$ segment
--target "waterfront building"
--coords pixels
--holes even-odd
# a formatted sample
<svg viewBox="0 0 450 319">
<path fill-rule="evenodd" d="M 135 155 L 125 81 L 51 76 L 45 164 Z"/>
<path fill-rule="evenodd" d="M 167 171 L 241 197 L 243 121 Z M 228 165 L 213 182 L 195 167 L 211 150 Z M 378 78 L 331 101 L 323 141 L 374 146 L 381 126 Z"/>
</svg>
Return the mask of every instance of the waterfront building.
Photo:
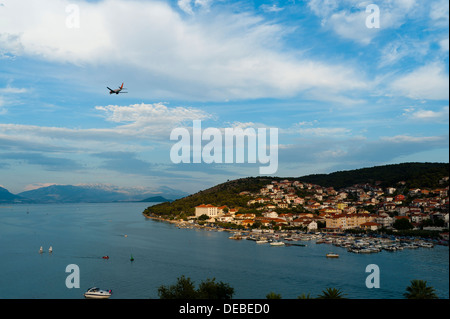
<svg viewBox="0 0 450 319">
<path fill-rule="evenodd" d="M 218 207 L 210 204 L 201 204 L 203 205 L 196 206 L 195 209 L 195 217 L 199 217 L 200 216 L 205 215 L 209 217 L 217 217 L 218 215 L 223 213 L 223 209 L 224 209 L 227 207 L 225 206 Z"/>
</svg>

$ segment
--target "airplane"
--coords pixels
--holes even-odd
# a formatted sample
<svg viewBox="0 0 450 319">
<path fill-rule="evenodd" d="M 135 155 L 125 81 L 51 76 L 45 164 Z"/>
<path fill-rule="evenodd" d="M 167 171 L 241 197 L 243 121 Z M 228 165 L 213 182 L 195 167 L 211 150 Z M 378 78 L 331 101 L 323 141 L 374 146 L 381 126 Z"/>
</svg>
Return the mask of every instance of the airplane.
<svg viewBox="0 0 450 319">
<path fill-rule="evenodd" d="M 111 91 L 108 93 L 112 94 L 127 93 L 129 92 L 122 92 L 124 83 L 122 83 L 122 84 L 119 88 L 114 90 L 108 87 L 107 88 Z"/>
</svg>

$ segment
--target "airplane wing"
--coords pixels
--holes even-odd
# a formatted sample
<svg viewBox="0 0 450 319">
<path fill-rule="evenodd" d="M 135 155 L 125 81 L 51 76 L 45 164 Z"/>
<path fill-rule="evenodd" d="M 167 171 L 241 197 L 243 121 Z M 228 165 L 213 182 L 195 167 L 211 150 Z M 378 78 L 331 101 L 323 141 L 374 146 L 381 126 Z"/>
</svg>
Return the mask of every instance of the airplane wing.
<svg viewBox="0 0 450 319">
<path fill-rule="evenodd" d="M 110 91 L 113 91 L 111 88 L 107 87 Z"/>
</svg>

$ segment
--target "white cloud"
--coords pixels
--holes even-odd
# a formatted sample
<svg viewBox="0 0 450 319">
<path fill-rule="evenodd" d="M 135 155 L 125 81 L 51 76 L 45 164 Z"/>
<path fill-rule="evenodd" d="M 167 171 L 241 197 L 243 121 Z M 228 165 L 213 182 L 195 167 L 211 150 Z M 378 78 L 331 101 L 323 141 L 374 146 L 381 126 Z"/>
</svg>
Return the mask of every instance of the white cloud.
<svg viewBox="0 0 450 319">
<path fill-rule="evenodd" d="M 119 126 L 120 131 L 130 131 L 136 134 L 157 135 L 166 133 L 177 125 L 181 125 L 186 122 L 191 122 L 194 120 L 202 120 L 211 118 L 211 115 L 199 109 L 181 107 L 169 108 L 164 103 L 146 104 L 143 103 L 126 106 L 111 105 L 105 106 L 97 106 L 96 109 L 106 112 L 106 120 L 117 123 L 130 123 Z"/>
<path fill-rule="evenodd" d="M 378 33 L 380 29 L 376 28 L 370 28 L 370 29 L 366 27 L 366 19 L 368 14 L 364 13 L 366 12 L 362 10 L 359 12 L 355 12 L 351 13 L 346 11 L 340 11 L 331 15 L 328 19 L 327 23 L 330 29 L 334 30 L 337 34 L 344 38 L 352 40 L 359 42 L 363 44 L 369 44 L 374 36 Z"/>
<path fill-rule="evenodd" d="M 185 12 L 192 15 L 194 13 L 191 6 L 191 0 L 178 0 L 178 6 Z"/>
<path fill-rule="evenodd" d="M 433 21 L 433 22 L 436 26 L 447 27 L 448 29 L 449 21 L 449 2 L 446 0 L 439 0 L 437 1 L 433 1 L 431 5 L 430 12 L 430 17 Z"/>
<path fill-rule="evenodd" d="M 0 141 L 4 150 L 23 151 L 64 152 L 86 152 L 137 150 L 151 149 L 155 144 L 169 141 L 170 132 L 174 127 L 183 125 L 195 119 L 204 119 L 211 118 L 210 114 L 197 109 L 180 107 L 170 108 L 161 103 L 154 104 L 139 104 L 127 106 L 110 105 L 106 106 L 97 106 L 96 109 L 105 113 L 105 120 L 118 124 L 109 128 L 91 128 L 87 129 L 16 124 L 0 124 Z"/>
<path fill-rule="evenodd" d="M 420 143 L 437 142 L 442 141 L 443 138 L 440 136 L 431 136 L 419 137 L 407 135 L 396 135 L 398 136 L 386 137 L 381 137 L 380 140 L 381 141 L 389 142 L 394 144 L 409 143 L 414 143 L 418 144 Z"/>
<path fill-rule="evenodd" d="M 208 10 L 210 6 L 211 0 L 194 0 L 196 1 L 188 0 L 178 0 L 178 2 L 177 3 L 181 10 L 190 15 L 194 15 L 194 10 L 192 6 L 192 1 L 194 5 L 194 6 L 204 10 Z"/>
<path fill-rule="evenodd" d="M 437 122 L 447 122 L 448 124 L 449 118 L 449 108 L 450 107 L 446 106 L 440 110 L 436 111 L 432 110 L 427 110 L 423 109 L 415 110 L 414 108 L 408 109 L 405 110 L 404 116 L 414 120 L 426 121 Z"/>
<path fill-rule="evenodd" d="M 284 8 L 279 7 L 275 4 L 271 5 L 264 4 L 259 7 L 265 12 L 279 12 L 284 10 Z"/>
<path fill-rule="evenodd" d="M 341 128 L 337 127 L 339 128 L 307 128 L 299 129 L 298 132 L 303 135 L 308 135 L 327 136 L 333 136 L 344 135 L 352 131 L 350 130 L 345 128 Z"/>
<path fill-rule="evenodd" d="M 13 87 L 8 84 L 6 87 L 2 88 L 0 88 L 0 94 L 19 94 L 26 93 L 29 91 L 27 90 L 28 89 L 22 88 Z"/>
<path fill-rule="evenodd" d="M 0 88 L 0 115 L 5 114 L 9 111 L 7 107 L 12 104 L 16 103 L 16 99 L 15 99 L 14 95 L 19 94 L 27 93 L 29 91 L 28 90 L 24 88 L 20 88 L 12 87 L 9 83 L 6 87 Z"/>
<path fill-rule="evenodd" d="M 332 14 L 338 7 L 339 6 L 337 1 L 335 0 L 311 0 L 308 2 L 308 6 L 317 16 L 326 17 Z"/>
<path fill-rule="evenodd" d="M 401 39 L 395 40 L 389 43 L 381 50 L 380 59 L 380 67 L 389 66 L 394 65 L 400 61 L 405 58 L 422 58 L 428 54 L 429 52 L 430 43 L 427 41 L 413 39 L 405 37 Z"/>
<path fill-rule="evenodd" d="M 391 85 L 391 89 L 396 93 L 414 99 L 421 99 L 444 100 L 449 98 L 449 90 L 448 85 L 449 81 L 449 77 L 443 66 L 437 63 L 430 63 L 396 79 Z"/>
<path fill-rule="evenodd" d="M 331 137 L 329 136 L 338 137 L 347 136 L 351 133 L 351 129 L 346 128 L 342 127 L 320 127 L 314 126 L 319 123 L 317 121 L 309 122 L 304 121 L 295 124 L 289 128 L 285 129 L 281 129 L 283 133 L 290 134 L 293 136 L 299 136 L 303 137 L 307 136 L 322 137 Z"/>
<path fill-rule="evenodd" d="M 448 37 L 439 41 L 439 44 L 441 48 L 441 50 L 448 53 L 449 51 L 449 39 Z"/>
<path fill-rule="evenodd" d="M 366 20 L 373 12 L 366 12 L 367 5 L 374 3 L 373 1 L 347 0 L 309 0 L 308 6 L 314 14 L 321 18 L 321 23 L 323 27 L 333 32 L 346 39 L 352 40 L 361 44 L 368 45 L 380 32 L 401 26 L 406 20 L 409 15 L 415 13 L 417 9 L 417 4 L 415 0 L 391 0 L 375 3 L 379 7 L 379 12 L 380 28 L 368 28 L 366 25 Z"/>
<path fill-rule="evenodd" d="M 82 1 L 75 2 L 79 7 L 80 28 L 68 28 L 65 23 L 70 14 L 64 10 L 72 2 L 68 0 L 55 0 L 38 3 L 32 0 L 6 1 L 1 13 L 7 18 L 0 20 L 0 43 L 4 54 L 9 53 L 34 57 L 57 62 L 70 63 L 100 68 L 117 64 L 135 77 L 139 75 L 146 80 L 150 78 L 152 92 L 163 93 L 167 96 L 188 98 L 200 100 L 216 100 L 295 96 L 314 88 L 328 90 L 333 93 L 364 88 L 368 86 L 362 74 L 350 65 L 340 65 L 304 58 L 293 52 L 286 51 L 282 43 L 283 36 L 289 31 L 279 24 L 270 23 L 258 16 L 248 13 L 214 12 L 214 17 L 206 15 L 185 18 L 167 3 L 153 1 L 149 2 L 137 1 L 111 0 L 89 3 Z M 178 5 L 186 12 L 191 12 L 195 8 L 209 8 L 210 1 L 179 1 Z"/>
<path fill-rule="evenodd" d="M 1 95 L 0 97 L 0 115 L 6 114 L 7 113 L 7 109 L 5 108 L 5 104 L 6 104 L 3 97 Z"/>
</svg>

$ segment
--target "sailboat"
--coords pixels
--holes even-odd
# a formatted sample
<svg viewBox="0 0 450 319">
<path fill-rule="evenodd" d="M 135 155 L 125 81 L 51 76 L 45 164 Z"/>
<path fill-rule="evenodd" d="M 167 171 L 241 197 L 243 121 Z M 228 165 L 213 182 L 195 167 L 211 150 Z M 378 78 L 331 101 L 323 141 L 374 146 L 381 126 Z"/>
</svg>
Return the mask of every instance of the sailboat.
<svg viewBox="0 0 450 319">
<path fill-rule="evenodd" d="M 39 250 L 39 253 L 42 254 L 43 252 L 43 247 L 41 246 Z"/>
<path fill-rule="evenodd" d="M 52 246 L 50 246 L 49 249 L 49 253 L 52 253 Z"/>
</svg>

